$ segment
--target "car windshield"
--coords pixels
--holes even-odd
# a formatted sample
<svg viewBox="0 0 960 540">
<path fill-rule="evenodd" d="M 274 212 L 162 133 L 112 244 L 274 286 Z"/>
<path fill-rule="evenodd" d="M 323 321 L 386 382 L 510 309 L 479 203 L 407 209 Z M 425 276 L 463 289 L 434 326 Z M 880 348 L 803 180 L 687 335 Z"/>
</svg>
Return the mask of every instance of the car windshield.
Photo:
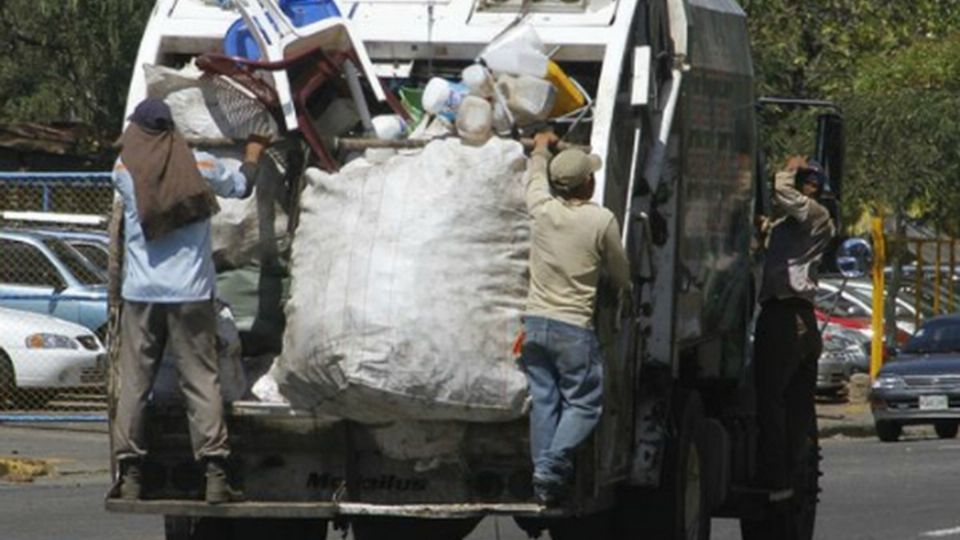
<svg viewBox="0 0 960 540">
<path fill-rule="evenodd" d="M 86 258 L 98 268 L 102 273 L 106 273 L 108 265 L 108 252 L 105 250 L 93 244 L 77 243 L 72 243 L 72 247 L 82 254 Z"/>
<path fill-rule="evenodd" d="M 904 353 L 922 354 L 929 353 L 960 352 L 960 319 L 950 319 L 946 320 L 933 320 L 925 323 L 907 343 L 903 350 Z"/>
<path fill-rule="evenodd" d="M 106 283 L 106 276 L 94 267 L 78 253 L 64 242 L 58 239 L 48 238 L 43 242 L 69 270 L 82 285 L 98 285 Z"/>
</svg>

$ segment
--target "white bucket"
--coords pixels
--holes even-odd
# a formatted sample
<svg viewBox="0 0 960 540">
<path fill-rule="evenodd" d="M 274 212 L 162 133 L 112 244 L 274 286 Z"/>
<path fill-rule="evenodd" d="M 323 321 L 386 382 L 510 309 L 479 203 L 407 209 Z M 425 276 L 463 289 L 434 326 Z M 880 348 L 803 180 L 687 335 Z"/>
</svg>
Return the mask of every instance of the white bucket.
<svg viewBox="0 0 960 540">
<path fill-rule="evenodd" d="M 503 34 L 490 43 L 479 56 L 490 70 L 496 73 L 504 73 L 520 75 L 528 75 L 541 78 L 546 76 L 548 70 L 549 60 L 543 44 L 532 25 L 521 23 Z"/>
<path fill-rule="evenodd" d="M 490 103 L 481 97 L 470 95 L 465 97 L 457 111 L 456 127 L 460 138 L 470 144 L 481 145 L 487 141 L 492 135 L 493 112 Z"/>
<path fill-rule="evenodd" d="M 497 79 L 497 87 L 506 100 L 508 107 L 513 114 L 518 125 L 524 125 L 547 119 L 554 105 L 556 98 L 556 88 L 547 80 L 527 75 L 516 76 L 502 75 Z"/>
<path fill-rule="evenodd" d="M 469 89 L 465 85 L 449 81 L 438 77 L 433 77 L 428 83 L 423 92 L 421 100 L 424 110 L 432 114 L 444 116 L 453 121 L 455 120 L 456 112 L 464 97 L 469 94 Z"/>
<path fill-rule="evenodd" d="M 489 98 L 493 96 L 494 92 L 494 80 L 486 68 L 479 64 L 473 64 L 464 69 L 461 74 L 463 84 L 468 87 L 471 94 L 484 98 Z"/>
<path fill-rule="evenodd" d="M 408 127 L 405 121 L 399 115 L 379 115 L 371 119 L 377 139 L 394 140 L 402 138 L 408 131 Z M 382 163 L 398 152 L 394 149 L 388 148 L 371 148 L 364 151 L 365 158 L 372 163 Z"/>
</svg>

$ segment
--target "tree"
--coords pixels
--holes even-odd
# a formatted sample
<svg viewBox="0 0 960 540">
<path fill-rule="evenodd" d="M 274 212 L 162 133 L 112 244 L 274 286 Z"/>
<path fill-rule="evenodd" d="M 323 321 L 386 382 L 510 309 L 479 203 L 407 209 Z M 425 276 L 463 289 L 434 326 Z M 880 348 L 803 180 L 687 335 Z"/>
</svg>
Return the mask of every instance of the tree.
<svg viewBox="0 0 960 540">
<path fill-rule="evenodd" d="M 801 2 L 791 0 L 740 0 L 747 13 L 757 77 L 757 95 L 828 99 L 838 101 L 844 108 L 865 58 L 892 54 L 918 41 L 934 40 L 960 30 L 960 13 L 953 0 L 811 0 Z M 812 115 L 772 108 L 763 112 L 763 125 L 777 128 L 765 132 L 764 143 L 776 162 L 786 154 L 802 152 L 813 146 L 809 137 Z M 860 156 L 850 153 L 847 162 L 854 166 Z M 848 188 L 857 182 L 855 178 L 848 181 Z"/>
<path fill-rule="evenodd" d="M 8 122 L 49 122 L 67 120 L 85 123 L 93 128 L 94 146 L 113 139 L 120 130 L 130 75 L 141 35 L 153 5 L 152 0 L 0 0 L 0 120 Z"/>
<path fill-rule="evenodd" d="M 903 238 L 907 219 L 932 221 L 941 229 L 956 235 L 957 219 L 960 203 L 955 187 L 960 170 L 960 82 L 955 75 L 960 72 L 960 32 L 944 38 L 922 40 L 900 50 L 871 56 L 863 60 L 848 93 L 844 98 L 850 131 L 858 135 L 849 141 L 849 153 L 856 158 L 851 160 L 847 208 L 872 210 L 891 216 L 894 221 L 895 238 Z M 905 244 L 893 243 L 889 251 L 894 272 L 889 284 L 886 301 L 887 337 L 888 345 L 893 345 L 894 309 L 897 294 L 900 289 L 901 267 L 907 254 Z"/>
</svg>

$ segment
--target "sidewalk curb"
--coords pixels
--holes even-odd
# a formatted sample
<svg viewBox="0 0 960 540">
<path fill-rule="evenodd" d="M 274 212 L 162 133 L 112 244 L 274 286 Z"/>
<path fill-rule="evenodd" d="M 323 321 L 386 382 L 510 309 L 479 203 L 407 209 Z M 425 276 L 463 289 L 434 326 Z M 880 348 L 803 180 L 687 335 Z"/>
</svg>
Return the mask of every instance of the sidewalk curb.
<svg viewBox="0 0 960 540">
<path fill-rule="evenodd" d="M 0 427 L 4 427 L 45 431 L 62 431 L 78 433 L 109 434 L 109 425 L 105 422 L 75 423 L 50 423 L 8 422 L 0 421 Z"/>
<path fill-rule="evenodd" d="M 851 438 L 870 438 L 877 437 L 872 413 L 869 404 L 863 402 L 849 403 L 833 403 L 817 404 L 818 432 L 821 439 L 839 436 Z"/>
<path fill-rule="evenodd" d="M 871 438 L 876 436 L 875 426 L 871 423 L 869 424 L 837 425 L 831 426 L 822 426 L 818 428 L 819 437 L 822 439 L 838 436 L 853 438 Z"/>
</svg>

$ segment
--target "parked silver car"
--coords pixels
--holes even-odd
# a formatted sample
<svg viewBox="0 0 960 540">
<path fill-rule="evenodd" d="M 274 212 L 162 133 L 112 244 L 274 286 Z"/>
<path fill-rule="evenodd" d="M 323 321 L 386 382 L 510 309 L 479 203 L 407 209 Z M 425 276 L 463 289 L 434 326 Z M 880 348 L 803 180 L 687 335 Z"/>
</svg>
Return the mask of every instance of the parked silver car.
<svg viewBox="0 0 960 540">
<path fill-rule="evenodd" d="M 818 367 L 816 388 L 819 394 L 835 395 L 843 390 L 852 373 L 859 371 L 860 367 L 868 362 L 862 339 L 857 332 L 833 325 L 828 325 L 823 334 L 823 351 L 818 362 Z"/>
</svg>

